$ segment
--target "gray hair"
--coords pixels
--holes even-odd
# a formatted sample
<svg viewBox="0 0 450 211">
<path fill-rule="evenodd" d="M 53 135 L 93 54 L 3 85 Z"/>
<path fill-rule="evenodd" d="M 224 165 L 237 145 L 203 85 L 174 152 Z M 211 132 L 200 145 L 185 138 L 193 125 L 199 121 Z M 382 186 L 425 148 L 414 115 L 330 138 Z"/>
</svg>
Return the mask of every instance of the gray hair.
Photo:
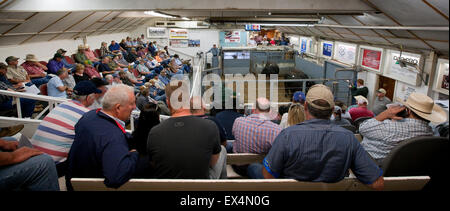
<svg viewBox="0 0 450 211">
<path fill-rule="evenodd" d="M 102 108 L 105 110 L 109 110 L 115 106 L 116 104 L 125 105 L 129 100 L 129 98 L 130 94 L 134 96 L 134 92 L 133 87 L 127 86 L 129 85 L 119 84 L 120 85 L 115 85 L 110 88 L 105 94 L 103 98 L 102 104 Z"/>
<path fill-rule="evenodd" d="M 74 93 L 72 93 L 72 99 L 74 100 L 78 100 L 76 101 L 82 102 L 86 100 L 87 100 L 88 97 L 92 95 L 95 95 L 95 93 L 92 93 L 88 95 L 77 95 Z"/>
</svg>

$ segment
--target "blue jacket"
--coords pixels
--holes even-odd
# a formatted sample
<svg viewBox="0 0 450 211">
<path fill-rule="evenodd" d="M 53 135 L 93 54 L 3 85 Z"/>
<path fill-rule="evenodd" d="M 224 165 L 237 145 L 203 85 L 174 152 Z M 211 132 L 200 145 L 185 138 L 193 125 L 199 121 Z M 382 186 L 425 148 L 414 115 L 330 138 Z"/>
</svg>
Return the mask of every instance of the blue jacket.
<svg viewBox="0 0 450 211">
<path fill-rule="evenodd" d="M 122 126 L 113 119 L 102 112 L 98 110 L 93 110 L 84 114 L 75 126 L 75 137 L 67 159 L 68 165 L 68 169 L 66 175 L 66 182 L 68 190 L 73 190 L 70 182 L 70 178 L 105 178 L 104 183 L 107 187 L 117 188 L 125 183 L 131 178 L 135 171 L 138 159 L 138 152 L 129 152 L 129 148 L 127 140 L 131 138 L 130 134 L 126 133 Z"/>
</svg>

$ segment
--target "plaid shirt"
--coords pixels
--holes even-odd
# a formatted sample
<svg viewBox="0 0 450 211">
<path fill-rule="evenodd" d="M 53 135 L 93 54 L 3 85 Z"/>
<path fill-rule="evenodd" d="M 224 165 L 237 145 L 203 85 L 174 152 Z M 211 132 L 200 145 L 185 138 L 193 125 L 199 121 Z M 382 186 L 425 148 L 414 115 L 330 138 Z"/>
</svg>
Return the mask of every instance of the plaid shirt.
<svg viewBox="0 0 450 211">
<path fill-rule="evenodd" d="M 268 119 L 262 115 L 258 114 L 253 114 L 246 117 L 240 117 L 236 119 L 233 125 L 232 132 L 235 138 L 235 142 L 233 144 L 233 152 L 242 153 L 249 153 L 266 154 L 270 149 L 274 140 L 282 130 L 280 126 L 272 122 Z"/>
<path fill-rule="evenodd" d="M 402 141 L 408 139 L 420 136 L 432 136 L 433 134 L 432 129 L 427 122 L 421 120 L 406 118 L 401 120 L 395 121 L 389 120 L 385 120 L 382 122 L 372 119 L 367 120 L 362 123 L 359 128 L 360 134 L 364 137 L 362 143 L 361 143 L 365 150 L 375 159 L 384 159 L 390 152 L 390 151 Z"/>
</svg>

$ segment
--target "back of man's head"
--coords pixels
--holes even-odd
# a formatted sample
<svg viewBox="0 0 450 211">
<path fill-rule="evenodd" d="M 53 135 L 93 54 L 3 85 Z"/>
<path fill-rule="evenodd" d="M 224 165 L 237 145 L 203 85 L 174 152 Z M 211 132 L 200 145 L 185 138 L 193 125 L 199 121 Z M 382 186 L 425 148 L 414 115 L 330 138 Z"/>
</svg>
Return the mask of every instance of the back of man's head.
<svg viewBox="0 0 450 211">
<path fill-rule="evenodd" d="M 60 76 L 67 72 L 67 69 L 63 68 L 59 69 L 56 73 L 57 76 Z"/>
<path fill-rule="evenodd" d="M 108 111 L 114 108 L 114 106 L 118 104 L 123 105 L 125 105 L 129 100 L 130 95 L 134 95 L 134 91 L 132 87 L 123 84 L 119 84 L 112 87 L 108 90 L 104 96 L 102 103 L 102 106 L 103 110 Z"/>
<path fill-rule="evenodd" d="M 205 113 L 206 106 L 201 96 L 193 96 L 190 101 L 190 105 L 191 113 L 194 115 L 205 115 L 206 111 Z"/>
<path fill-rule="evenodd" d="M 329 119 L 334 109 L 334 97 L 330 89 L 326 86 L 321 84 L 318 84 L 311 87 L 306 96 L 306 109 L 305 111 L 311 115 L 313 117 L 319 119 Z"/>
<path fill-rule="evenodd" d="M 190 108 L 189 103 L 190 105 L 189 98 L 189 87 L 187 87 L 187 84 L 180 80 L 174 80 L 170 81 L 170 83 L 166 85 L 165 90 L 167 104 L 169 108 L 173 110 L 188 109 Z M 179 97 L 175 99 L 175 95 Z"/>
<path fill-rule="evenodd" d="M 266 113 L 270 112 L 270 101 L 268 99 L 264 98 L 263 99 L 262 97 L 257 99 L 255 104 L 256 106 L 256 111 L 260 113 Z"/>
</svg>

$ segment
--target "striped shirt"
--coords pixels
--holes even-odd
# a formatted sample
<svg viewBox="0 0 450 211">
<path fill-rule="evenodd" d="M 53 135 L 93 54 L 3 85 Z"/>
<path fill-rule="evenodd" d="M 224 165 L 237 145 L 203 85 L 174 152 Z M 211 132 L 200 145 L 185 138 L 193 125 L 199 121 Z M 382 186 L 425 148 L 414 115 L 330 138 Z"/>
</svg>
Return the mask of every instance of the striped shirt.
<svg viewBox="0 0 450 211">
<path fill-rule="evenodd" d="M 51 156 L 55 162 L 62 162 L 66 160 L 69 151 L 72 145 L 75 135 L 74 127 L 83 114 L 90 110 L 80 103 L 72 100 L 63 103 L 59 105 L 48 114 L 41 122 L 31 140 L 31 142 L 35 148 Z"/>
<path fill-rule="evenodd" d="M 430 127 L 428 123 L 422 120 L 407 118 L 403 118 L 405 119 L 395 121 L 391 120 L 385 120 L 381 122 L 375 119 L 370 119 L 365 121 L 359 126 L 359 130 L 360 134 L 364 137 L 361 144 L 368 153 L 375 159 L 383 159 L 389 154 L 392 149 L 404 140 L 420 136 L 432 136 L 433 134 L 432 128 Z"/>
<path fill-rule="evenodd" d="M 232 132 L 235 138 L 235 142 L 233 142 L 233 152 L 240 153 L 250 153 L 265 154 L 269 151 L 271 147 L 273 142 L 282 129 L 280 126 L 272 122 L 264 116 L 259 114 L 253 114 L 246 117 L 240 117 L 235 120 L 233 127 Z"/>
</svg>

